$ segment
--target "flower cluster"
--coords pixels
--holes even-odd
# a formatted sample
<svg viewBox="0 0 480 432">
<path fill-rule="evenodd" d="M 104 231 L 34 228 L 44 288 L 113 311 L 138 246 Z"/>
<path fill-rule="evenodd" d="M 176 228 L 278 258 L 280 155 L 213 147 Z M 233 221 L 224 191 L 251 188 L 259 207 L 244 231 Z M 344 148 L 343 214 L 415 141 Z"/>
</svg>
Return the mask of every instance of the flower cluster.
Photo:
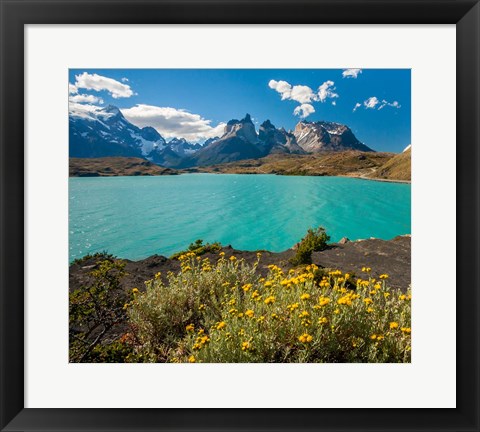
<svg viewBox="0 0 480 432">
<path fill-rule="evenodd" d="M 362 268 L 365 276 L 356 278 L 352 273 L 344 273 L 339 270 L 321 270 L 313 264 L 286 271 L 276 265 L 268 265 L 268 274 L 262 278 L 257 271 L 261 255 L 253 266 L 234 256 L 227 258 L 221 254 L 215 263 L 188 253 L 180 256 L 181 270 L 177 275 L 168 274 L 168 283 L 164 285 L 159 277 L 148 283 L 146 293 L 138 293 L 127 311 L 138 331 L 141 342 L 138 350 L 146 350 L 150 353 L 165 353 L 165 361 L 202 362 L 409 362 L 411 357 L 411 293 L 391 289 L 387 283 L 388 275 L 382 274 L 376 279 L 368 267 Z"/>
</svg>

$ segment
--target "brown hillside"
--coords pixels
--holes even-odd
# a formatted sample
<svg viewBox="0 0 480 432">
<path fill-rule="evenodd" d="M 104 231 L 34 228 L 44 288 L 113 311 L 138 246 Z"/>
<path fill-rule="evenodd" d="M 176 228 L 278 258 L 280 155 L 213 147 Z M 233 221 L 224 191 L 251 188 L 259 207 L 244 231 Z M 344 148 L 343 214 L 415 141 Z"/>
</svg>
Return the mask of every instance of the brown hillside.
<svg viewBox="0 0 480 432">
<path fill-rule="evenodd" d="M 132 157 L 105 157 L 101 158 L 69 158 L 69 177 L 87 177 L 110 176 L 143 176 L 162 175 L 177 174 L 175 170 L 159 166 L 144 159 Z"/>
<path fill-rule="evenodd" d="M 401 153 L 396 155 L 379 168 L 372 174 L 368 177 L 375 178 L 393 180 L 398 180 L 411 181 L 411 147 L 409 149 Z"/>
<path fill-rule="evenodd" d="M 358 176 L 366 176 L 374 172 L 392 158 L 394 154 L 388 153 L 365 152 L 355 151 L 347 151 L 343 152 L 336 152 L 320 153 L 312 155 L 295 155 L 275 154 L 259 159 L 251 159 L 216 165 L 205 167 L 199 167 L 183 170 L 186 172 L 202 172 L 225 173 L 254 174 L 304 175 L 321 176 L 335 176 L 339 175 Z"/>
</svg>

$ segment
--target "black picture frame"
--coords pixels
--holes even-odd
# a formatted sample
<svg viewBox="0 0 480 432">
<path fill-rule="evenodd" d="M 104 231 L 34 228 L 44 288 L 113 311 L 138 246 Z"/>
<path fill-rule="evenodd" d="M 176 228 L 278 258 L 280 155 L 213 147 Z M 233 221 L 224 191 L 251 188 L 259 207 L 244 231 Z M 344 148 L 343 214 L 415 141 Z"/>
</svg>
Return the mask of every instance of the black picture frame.
<svg viewBox="0 0 480 432">
<path fill-rule="evenodd" d="M 232 0 L 139 0 L 64 1 L 46 0 L 0 0 L 1 28 L 0 185 L 1 194 L 0 297 L 1 312 L 0 427 L 1 431 L 171 431 L 225 431 L 273 431 L 279 430 L 368 431 L 373 430 L 394 431 L 479 431 L 479 268 L 479 141 L 480 19 L 479 0 L 411 0 L 399 1 L 377 0 Z M 457 141 L 456 152 L 457 174 L 457 394 L 457 407 L 453 409 L 184 409 L 35 409 L 24 408 L 24 170 L 24 24 L 158 24 L 162 23 L 214 24 L 456 24 L 457 72 Z M 453 227 L 445 227 L 449 235 L 454 235 Z M 440 272 L 445 263 L 438 263 Z"/>
</svg>

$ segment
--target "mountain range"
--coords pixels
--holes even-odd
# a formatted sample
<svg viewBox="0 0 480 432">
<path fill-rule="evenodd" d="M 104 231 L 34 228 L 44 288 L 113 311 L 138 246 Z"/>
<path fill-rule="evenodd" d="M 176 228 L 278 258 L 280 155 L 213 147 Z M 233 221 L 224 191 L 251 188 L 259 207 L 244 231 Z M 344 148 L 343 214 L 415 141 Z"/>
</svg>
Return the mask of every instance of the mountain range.
<svg viewBox="0 0 480 432">
<path fill-rule="evenodd" d="M 277 128 L 268 120 L 264 121 L 257 132 L 249 114 L 240 120 L 232 119 L 226 125 L 222 136 L 209 139 L 202 144 L 188 142 L 183 138 L 174 138 L 167 142 L 154 127 L 139 128 L 128 121 L 117 107 L 110 105 L 99 110 L 89 111 L 82 109 L 70 109 L 69 118 L 69 150 L 71 158 L 90 158 L 122 156 L 143 158 L 161 166 L 175 168 L 186 168 L 200 166 L 206 166 L 248 159 L 255 159 L 277 154 L 294 155 L 302 155 L 353 150 L 372 152 L 374 151 L 358 140 L 348 126 L 339 123 L 320 121 L 316 122 L 300 121 L 293 131 L 287 131 L 283 128 Z"/>
</svg>

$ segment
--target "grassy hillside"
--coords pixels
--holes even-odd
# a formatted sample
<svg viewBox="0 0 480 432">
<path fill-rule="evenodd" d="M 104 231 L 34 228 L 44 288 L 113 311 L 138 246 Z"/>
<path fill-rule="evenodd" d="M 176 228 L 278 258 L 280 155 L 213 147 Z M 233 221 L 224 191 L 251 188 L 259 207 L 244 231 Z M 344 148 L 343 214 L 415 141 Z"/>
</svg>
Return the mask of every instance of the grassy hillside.
<svg viewBox="0 0 480 432">
<path fill-rule="evenodd" d="M 388 160 L 385 164 L 376 170 L 373 174 L 369 175 L 369 177 L 382 179 L 411 181 L 411 147 L 409 149 L 402 153 L 396 155 L 392 158 Z"/>
<path fill-rule="evenodd" d="M 303 175 L 312 176 L 346 176 L 390 180 L 410 181 L 411 176 L 410 161 L 410 149 L 400 154 L 373 152 L 348 151 L 342 152 L 328 152 L 311 155 L 273 154 L 263 158 L 244 160 L 208 166 L 187 168 L 178 170 L 162 167 L 143 159 L 137 158 L 114 157 L 100 158 L 70 158 L 70 176 L 116 176 L 165 175 L 197 172 L 204 173 Z"/>
<path fill-rule="evenodd" d="M 192 172 L 203 172 L 226 173 L 258 174 L 302 175 L 325 176 L 345 175 L 352 176 L 366 176 L 373 173 L 391 159 L 394 155 L 390 153 L 378 153 L 354 151 L 347 151 L 345 152 L 335 152 L 323 153 L 312 155 L 295 155 L 275 154 L 259 159 L 252 159 L 239 161 L 206 167 L 193 168 L 185 171 Z"/>
<path fill-rule="evenodd" d="M 110 176 L 142 176 L 161 175 L 176 174 L 176 170 L 161 167 L 144 159 L 132 157 L 106 157 L 102 158 L 69 158 L 69 177 L 87 177 Z"/>
</svg>

